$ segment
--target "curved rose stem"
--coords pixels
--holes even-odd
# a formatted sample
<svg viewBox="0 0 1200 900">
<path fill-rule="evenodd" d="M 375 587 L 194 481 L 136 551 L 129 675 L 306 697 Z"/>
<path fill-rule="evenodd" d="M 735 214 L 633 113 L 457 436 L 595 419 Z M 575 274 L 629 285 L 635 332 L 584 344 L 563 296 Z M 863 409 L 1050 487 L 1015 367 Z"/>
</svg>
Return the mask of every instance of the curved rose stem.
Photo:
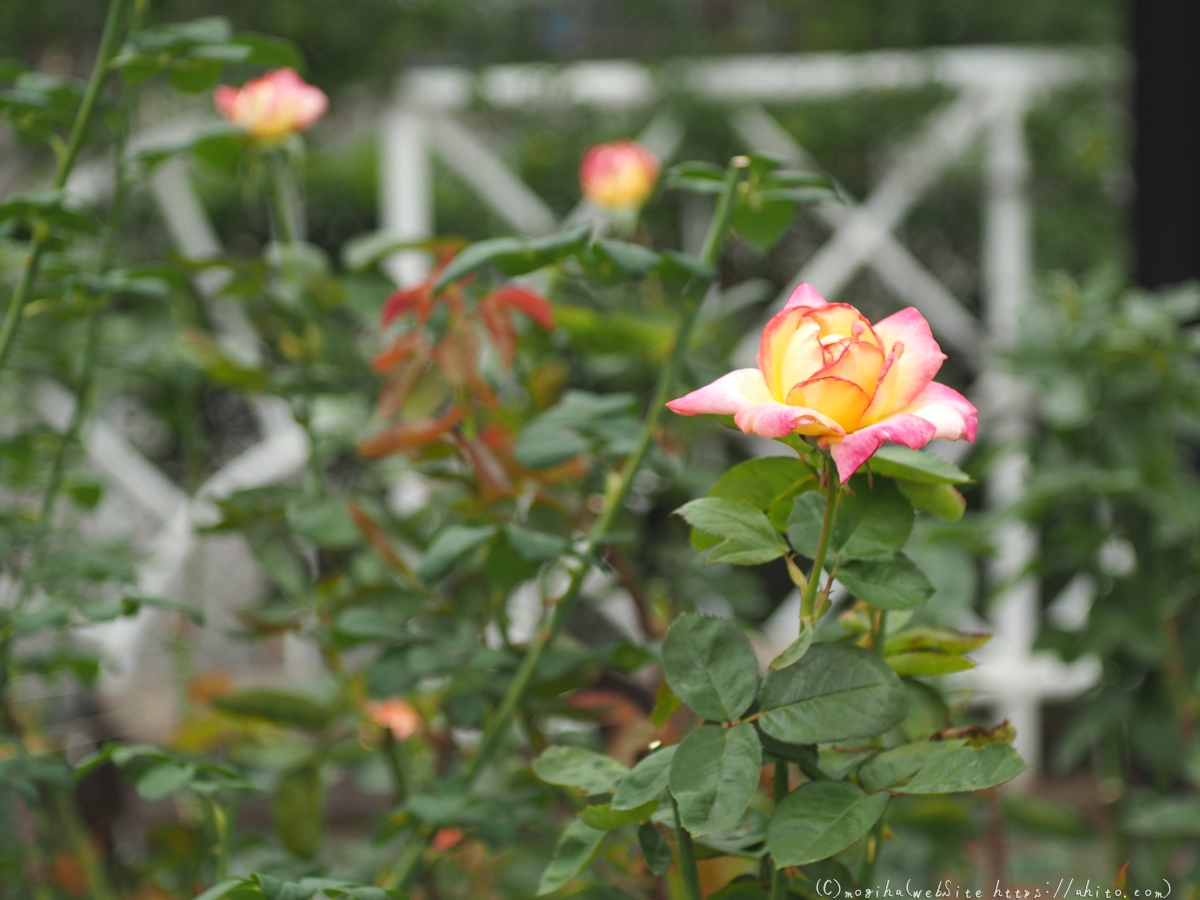
<svg viewBox="0 0 1200 900">
<path fill-rule="evenodd" d="M 814 611 L 821 573 L 827 556 L 836 514 L 841 485 L 836 470 L 831 461 L 827 459 L 825 472 L 826 484 L 826 506 L 818 546 L 811 571 L 803 592 L 801 607 L 801 621 L 811 621 L 814 617 Z"/>
<path fill-rule="evenodd" d="M 116 49 L 117 32 L 130 0 L 111 0 L 108 10 L 94 65 L 71 130 L 67 145 L 58 159 L 53 185 L 54 190 L 63 190 L 81 149 L 98 101 L 100 91 L 106 79 L 109 63 Z M 4 367 L 8 355 L 23 317 L 23 313 L 39 270 L 42 257 L 50 237 L 50 228 L 41 223 L 35 229 L 29 252 L 25 257 L 18 281 L 9 300 L 0 329 L 0 370 Z"/>
<path fill-rule="evenodd" d="M 735 157 L 727 170 L 722 192 L 719 196 L 701 256 L 701 260 L 713 268 L 713 276 L 692 278 L 683 291 L 683 309 L 671 355 L 662 371 L 634 450 L 625 461 L 619 480 L 607 495 L 605 508 L 594 522 L 580 554 L 585 561 L 576 570 L 564 594 L 557 602 L 552 616 L 529 646 L 501 702 L 487 724 L 474 757 L 467 770 L 468 781 L 473 782 L 490 761 L 507 732 L 515 711 L 531 684 L 535 670 L 545 649 L 563 628 L 581 591 L 584 580 L 598 551 L 608 540 L 608 533 L 632 486 L 633 481 L 652 445 L 662 413 L 686 354 L 701 302 L 715 278 L 715 269 L 735 207 L 736 188 L 749 161 L 743 157 Z M 386 879 L 386 886 L 402 889 L 414 873 L 420 859 L 420 851 L 406 853 Z M 430 834 L 414 843 L 421 846 L 428 845 Z"/>
</svg>

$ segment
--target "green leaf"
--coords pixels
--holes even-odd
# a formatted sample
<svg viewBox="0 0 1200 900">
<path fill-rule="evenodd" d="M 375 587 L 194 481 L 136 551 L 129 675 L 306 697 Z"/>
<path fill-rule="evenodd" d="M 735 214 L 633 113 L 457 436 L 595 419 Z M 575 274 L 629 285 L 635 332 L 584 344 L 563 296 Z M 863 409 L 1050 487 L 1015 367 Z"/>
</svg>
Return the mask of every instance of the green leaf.
<svg viewBox="0 0 1200 900">
<path fill-rule="evenodd" d="M 765 732 L 783 741 L 802 744 L 827 743 L 882 734 L 905 717 L 908 700 L 901 681 L 884 661 L 875 654 L 858 647 L 841 643 L 816 643 L 799 662 L 785 669 L 768 672 L 759 696 L 761 715 L 757 721 Z"/>
<path fill-rule="evenodd" d="M 663 643 L 663 661 L 666 681 L 679 699 L 703 718 L 718 721 L 730 721 L 741 716 L 753 701 L 758 687 L 758 662 L 748 638 L 732 623 L 719 618 L 685 614 L 673 623 Z"/>
<path fill-rule="evenodd" d="M 764 752 L 779 759 L 801 763 L 809 767 L 816 767 L 818 762 L 818 751 L 816 745 L 790 743 L 776 739 L 758 727 L 758 733 Z M 759 723 L 755 722 L 756 728 Z"/>
<path fill-rule="evenodd" d="M 265 900 L 308 900 L 316 895 L 318 887 L 285 881 L 273 876 L 256 874 L 252 876 L 257 883 Z"/>
<path fill-rule="evenodd" d="M 797 206 L 777 193 L 775 199 L 764 200 L 760 195 L 739 204 L 736 209 L 732 221 L 732 225 L 738 235 L 762 253 L 769 252 L 789 228 L 797 212 Z"/>
<path fill-rule="evenodd" d="M 951 741 L 919 741 L 894 748 L 878 754 L 860 767 L 858 779 L 863 788 L 869 791 L 880 791 L 891 787 L 913 775 L 924 768 L 938 764 L 939 760 L 955 752 L 959 745 Z"/>
<path fill-rule="evenodd" d="M 214 59 L 181 59 L 174 61 L 169 70 L 169 81 L 175 89 L 185 93 L 201 93 L 211 90 L 218 81 L 224 66 L 222 61 Z"/>
<path fill-rule="evenodd" d="M 548 783 L 577 788 L 590 795 L 613 792 L 629 772 L 627 768 L 612 758 L 583 748 L 563 746 L 552 746 L 542 753 L 533 764 L 533 771 L 542 780 Z"/>
<path fill-rule="evenodd" d="M 392 231 L 381 230 L 357 236 L 346 242 L 342 247 L 341 258 L 344 267 L 350 272 L 357 273 L 365 271 L 398 251 L 415 249 L 430 250 L 432 242 L 428 239 L 417 240 L 399 236 Z"/>
<path fill-rule="evenodd" d="M 660 265 L 661 259 L 659 254 L 639 244 L 600 238 L 593 243 L 595 252 L 625 274 L 636 277 L 647 275 Z"/>
<path fill-rule="evenodd" d="M 357 546 L 362 543 L 362 536 L 351 519 L 347 510 L 347 501 L 340 497 L 327 497 L 288 508 L 287 513 L 288 523 L 297 534 L 319 546 L 334 549 L 345 549 Z"/>
<path fill-rule="evenodd" d="M 515 276 L 542 268 L 577 252 L 586 244 L 592 233 L 592 223 L 585 222 L 559 233 L 536 239 L 524 239 L 509 237 L 481 241 L 465 248 L 445 267 L 434 286 L 435 293 L 489 263 L 506 275 Z"/>
<path fill-rule="evenodd" d="M 891 789 L 910 794 L 935 794 L 981 790 L 1007 782 L 1028 768 L 1015 749 L 1008 743 L 992 743 L 981 747 L 957 746 L 953 752 L 940 757 L 936 762 L 921 769 L 907 783 Z"/>
<path fill-rule="evenodd" d="M 654 708 L 651 713 L 651 721 L 660 729 L 682 705 L 682 701 L 672 691 L 669 684 L 664 681 L 656 691 Z"/>
<path fill-rule="evenodd" d="M 814 491 L 803 492 L 795 498 L 787 523 L 787 538 L 792 547 L 799 553 L 812 559 L 816 557 L 822 528 L 826 502 L 824 496 Z"/>
<path fill-rule="evenodd" d="M 784 518 L 791 507 L 790 500 L 798 493 L 812 489 L 817 484 L 814 470 L 799 459 L 779 456 L 751 459 L 735 465 L 722 476 L 708 493 L 708 497 L 741 501 L 768 513 L 777 530 L 784 530 L 785 526 L 776 521 L 776 509 Z M 697 530 L 692 531 L 692 544 L 699 550 L 708 549 L 720 541 Z"/>
<path fill-rule="evenodd" d="M 880 448 L 868 462 L 869 469 L 873 474 L 911 481 L 933 484 L 963 484 L 971 482 L 971 478 L 959 468 L 930 453 L 893 444 L 889 444 Z"/>
<path fill-rule="evenodd" d="M 981 646 L 991 640 L 994 635 L 983 633 L 965 633 L 946 628 L 926 627 L 919 627 L 906 630 L 890 636 L 886 643 L 886 655 L 916 651 L 930 651 L 956 654 L 968 652 Z"/>
<path fill-rule="evenodd" d="M 563 886 L 590 864 L 598 851 L 606 832 L 591 827 L 581 820 L 577 819 L 568 825 L 559 839 L 553 859 L 542 876 L 536 896 L 542 896 L 554 892 Z"/>
<path fill-rule="evenodd" d="M 966 507 L 966 500 L 957 489 L 948 484 L 933 484 L 896 479 L 894 483 L 907 499 L 914 509 L 927 511 L 945 520 L 956 521 L 964 515 Z"/>
<path fill-rule="evenodd" d="M 819 781 L 806 783 L 790 793 L 777 807 L 768 826 L 767 844 L 777 866 L 804 865 L 828 858 L 848 847 L 865 835 L 885 811 L 889 799 L 886 793 L 867 794 L 849 782 Z"/>
<path fill-rule="evenodd" d="M 456 564 L 491 540 L 499 531 L 495 525 L 470 526 L 460 525 L 452 525 L 440 531 L 431 542 L 417 571 L 418 577 L 427 584 L 438 580 L 450 573 Z"/>
<path fill-rule="evenodd" d="M 610 831 L 628 824 L 645 821 L 657 810 L 659 803 L 657 799 L 653 799 L 634 808 L 622 810 L 618 810 L 611 804 L 589 805 L 579 812 L 579 817 L 589 825 L 594 828 L 605 831 Z"/>
<path fill-rule="evenodd" d="M 770 664 L 770 668 L 774 670 L 784 669 L 798 662 L 808 651 L 813 643 L 814 629 L 811 622 L 805 621 L 801 623 L 798 637 Z"/>
<path fill-rule="evenodd" d="M 1120 826 L 1122 832 L 1132 837 L 1159 840 L 1191 840 L 1200 839 L 1200 800 L 1192 797 L 1164 797 L 1138 802 L 1126 813 Z"/>
<path fill-rule="evenodd" d="M 756 790 L 762 764 L 762 750 L 753 726 L 746 722 L 729 729 L 707 724 L 693 732 L 681 743 L 670 768 L 669 786 L 678 804 L 682 823 L 693 836 L 709 835 L 729 830 L 735 826 L 745 811 Z"/>
<path fill-rule="evenodd" d="M 715 498 L 702 498 L 689 502 L 675 511 L 691 525 L 702 532 L 725 539 L 712 550 L 709 563 L 724 562 L 737 565 L 758 565 L 778 558 L 788 552 L 787 545 L 763 512 L 744 502 Z"/>
<path fill-rule="evenodd" d="M 224 880 L 202 892 L 201 894 L 196 896 L 193 900 L 218 900 L 225 897 L 235 889 L 252 883 L 244 879 L 237 878 Z"/>
<path fill-rule="evenodd" d="M 711 163 L 700 161 L 687 161 L 673 166 L 664 173 L 664 184 L 667 189 L 701 193 L 719 193 L 723 190 L 726 174 L 723 168 Z"/>
<path fill-rule="evenodd" d="M 670 844 L 658 828 L 649 821 L 641 825 L 638 830 L 638 840 L 642 853 L 651 872 L 660 876 L 666 873 L 672 863 L 672 853 Z"/>
<path fill-rule="evenodd" d="M 541 563 L 553 561 L 563 554 L 569 546 L 569 541 L 564 537 L 512 524 L 506 524 L 503 529 L 507 541 L 520 557 L 528 563 Z"/>
<path fill-rule="evenodd" d="M 958 655 L 935 652 L 917 651 L 888 655 L 886 659 L 888 663 L 897 674 L 910 677 L 923 676 L 934 676 L 969 670 L 975 667 L 975 663 L 968 658 Z"/>
<path fill-rule="evenodd" d="M 657 750 L 637 763 L 624 778 L 617 789 L 611 805 L 615 810 L 629 810 L 639 807 L 653 799 L 657 798 L 668 785 L 671 765 L 679 745 L 672 745 Z"/>
<path fill-rule="evenodd" d="M 136 783 L 136 790 L 143 799 L 149 802 L 160 800 L 179 792 L 189 785 L 196 773 L 195 767 L 189 764 L 168 762 L 153 766 L 140 776 Z"/>
<path fill-rule="evenodd" d="M 251 689 L 231 695 L 215 698 L 212 705 L 222 712 L 259 719 L 263 721 L 314 731 L 321 731 L 333 720 L 334 712 L 330 707 L 302 694 L 273 689 Z"/>
<path fill-rule="evenodd" d="M 302 72 L 305 68 L 303 56 L 298 47 L 291 41 L 274 36 L 255 32 L 240 32 L 229 39 L 228 44 L 247 48 L 248 52 L 242 60 L 247 63 L 275 68 L 292 68 Z"/>
<path fill-rule="evenodd" d="M 368 666 L 365 673 L 367 691 L 370 698 L 383 699 L 409 693 L 419 682 L 419 675 L 412 671 L 408 663 L 409 650 L 406 648 L 389 650 L 375 658 Z"/>
<path fill-rule="evenodd" d="M 843 558 L 875 557 L 890 555 L 900 550 L 908 540 L 914 523 L 914 514 L 911 506 L 892 481 L 880 479 L 872 488 L 867 478 L 852 479 L 851 490 L 842 491 L 833 532 L 832 547 Z"/>
<path fill-rule="evenodd" d="M 284 845 L 291 852 L 302 859 L 311 859 L 319 852 L 323 838 L 324 792 L 319 769 L 316 765 L 306 764 L 288 772 L 280 779 L 272 799 L 272 811 L 276 829 Z"/>
<path fill-rule="evenodd" d="M 904 554 L 898 553 L 889 557 L 865 559 L 850 559 L 839 563 L 836 575 L 839 581 L 858 598 L 879 609 L 896 610 L 914 610 L 927 602 L 934 592 L 933 586 L 917 566 Z"/>
</svg>

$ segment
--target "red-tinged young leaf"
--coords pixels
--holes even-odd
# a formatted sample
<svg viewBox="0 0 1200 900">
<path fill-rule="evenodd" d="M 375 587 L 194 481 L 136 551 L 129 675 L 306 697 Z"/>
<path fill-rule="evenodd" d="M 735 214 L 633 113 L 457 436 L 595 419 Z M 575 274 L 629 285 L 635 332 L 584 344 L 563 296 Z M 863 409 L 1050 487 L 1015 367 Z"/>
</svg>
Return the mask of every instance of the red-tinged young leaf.
<svg viewBox="0 0 1200 900">
<path fill-rule="evenodd" d="M 382 307 L 380 323 L 380 328 L 384 328 L 392 321 L 411 312 L 416 314 L 417 321 L 424 322 L 432 311 L 433 297 L 429 282 L 424 282 L 413 287 L 397 290 L 389 296 Z"/>
<path fill-rule="evenodd" d="M 463 416 L 462 407 L 454 406 L 437 418 L 418 418 L 400 422 L 358 443 L 356 447 L 358 454 L 367 459 L 377 459 L 404 450 L 429 444 L 453 429 Z"/>
<path fill-rule="evenodd" d="M 493 291 L 480 304 L 488 303 L 498 309 L 510 308 L 518 311 L 546 331 L 554 331 L 555 323 L 553 310 L 548 300 L 533 291 L 514 285 L 508 285 Z"/>
</svg>

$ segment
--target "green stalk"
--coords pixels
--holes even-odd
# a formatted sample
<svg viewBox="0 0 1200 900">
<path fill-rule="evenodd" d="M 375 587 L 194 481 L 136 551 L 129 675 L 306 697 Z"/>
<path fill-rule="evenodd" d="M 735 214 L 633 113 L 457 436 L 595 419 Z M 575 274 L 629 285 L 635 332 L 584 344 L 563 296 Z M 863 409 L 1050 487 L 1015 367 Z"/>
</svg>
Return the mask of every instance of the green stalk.
<svg viewBox="0 0 1200 900">
<path fill-rule="evenodd" d="M 711 281 L 705 278 L 700 282 L 693 281 L 684 292 L 684 307 L 671 356 L 662 371 L 633 453 L 626 460 L 618 483 L 609 495 L 604 509 L 593 524 L 581 555 L 589 560 L 607 540 L 608 533 L 630 490 L 634 479 L 652 445 L 660 418 L 686 354 L 701 301 Z M 485 731 L 468 775 L 473 779 L 490 759 L 517 706 L 524 696 L 544 649 L 562 629 L 578 597 L 590 565 L 586 562 L 575 573 L 563 597 L 559 600 L 549 623 L 530 646 L 505 696 Z M 701 257 L 704 262 L 715 266 L 733 211 L 735 190 L 742 170 L 731 165 L 727 173 L 724 190 L 719 199 Z"/>
<path fill-rule="evenodd" d="M 831 460 L 826 460 L 826 506 L 818 546 L 810 575 L 803 591 L 801 607 L 801 621 L 811 621 L 814 616 L 815 601 L 818 593 L 820 579 L 828 551 L 837 510 L 837 505 L 841 487 L 837 471 Z"/>
<path fill-rule="evenodd" d="M 776 809 L 790 791 L 787 760 L 779 759 L 775 764 L 773 784 Z M 769 900 L 786 900 L 788 883 L 788 879 L 786 873 L 772 863 L 773 868 Z"/>
<path fill-rule="evenodd" d="M 68 142 L 57 163 L 53 188 L 58 191 L 64 188 L 81 149 L 107 75 L 108 66 L 115 51 L 119 26 L 130 0 L 111 0 L 108 10 L 94 65 L 72 127 Z M 49 227 L 35 227 L 30 251 L 26 258 L 17 284 L 11 297 L 0 328 L 0 370 L 3 369 L 17 332 L 50 235 Z"/>
<path fill-rule="evenodd" d="M 679 866 L 683 883 L 685 900 L 701 900 L 701 892 L 695 850 L 691 836 L 682 825 L 677 802 L 672 795 L 671 800 L 674 817 L 674 828 L 678 846 Z"/>
<path fill-rule="evenodd" d="M 217 862 L 216 884 L 227 879 L 231 832 L 228 811 L 216 801 L 210 801 L 210 809 L 217 840 Z"/>
<path fill-rule="evenodd" d="M 394 784 L 394 790 L 397 803 L 403 803 L 407 798 L 410 792 L 407 751 L 402 741 L 398 741 L 389 728 L 385 728 L 383 739 L 383 746 Z"/>
<path fill-rule="evenodd" d="M 283 244 L 290 245 L 298 240 L 298 227 L 296 211 L 294 210 L 292 187 L 287 166 L 287 160 L 281 147 L 268 151 L 268 165 L 271 179 L 273 206 L 273 212 L 278 240 Z"/>
<path fill-rule="evenodd" d="M 294 202 L 295 194 L 285 152 L 282 148 L 274 148 L 267 151 L 267 164 L 270 176 L 273 214 L 278 242 L 290 248 L 299 241 L 299 214 Z M 325 479 L 317 453 L 317 442 L 311 423 L 313 396 L 309 387 L 311 382 L 309 365 L 306 358 L 302 362 L 306 384 L 298 403 L 293 403 L 293 414 L 307 436 L 310 446 L 308 462 L 309 477 L 313 493 L 319 495 L 325 492 Z M 285 255 L 280 276 L 288 277 L 291 260 Z"/>
<path fill-rule="evenodd" d="M 609 491 L 605 508 L 593 523 L 581 554 L 584 560 L 592 560 L 597 550 L 607 542 L 609 531 L 653 442 L 660 418 L 686 354 L 701 302 L 713 280 L 709 278 L 693 278 L 683 290 L 683 309 L 671 355 L 662 371 L 633 453 L 626 459 L 616 486 Z M 564 595 L 558 600 L 550 620 L 529 646 L 500 704 L 486 726 L 475 756 L 468 768 L 468 780 L 473 783 L 499 747 L 517 708 L 528 690 L 543 652 L 563 628 L 577 600 L 591 562 L 584 562 L 575 572 Z M 737 186 L 749 161 L 737 156 L 729 166 L 701 254 L 702 261 L 715 269 L 734 212 Z M 420 850 L 406 853 L 390 874 L 388 886 L 402 889 L 412 876 L 420 858 Z M 423 848 L 432 837 L 427 836 L 415 843 Z"/>
</svg>

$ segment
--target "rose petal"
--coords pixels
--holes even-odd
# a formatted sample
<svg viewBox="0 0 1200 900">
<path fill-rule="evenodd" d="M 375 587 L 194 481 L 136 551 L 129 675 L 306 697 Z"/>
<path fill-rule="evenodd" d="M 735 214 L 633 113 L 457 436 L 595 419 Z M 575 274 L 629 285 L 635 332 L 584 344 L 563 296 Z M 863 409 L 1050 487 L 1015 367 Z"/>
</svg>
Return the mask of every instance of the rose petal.
<svg viewBox="0 0 1200 900">
<path fill-rule="evenodd" d="M 817 378 L 832 377 L 852 382 L 860 387 L 869 398 L 874 394 L 878 380 L 884 365 L 884 353 L 879 347 L 865 341 L 857 340 L 849 340 L 844 346 L 840 354 L 833 362 L 821 369 L 812 376 Z"/>
<path fill-rule="evenodd" d="M 874 326 L 875 333 L 891 357 L 886 372 L 880 381 L 871 405 L 863 417 L 863 425 L 872 425 L 906 408 L 934 378 L 946 357 L 933 337 L 929 325 L 917 309 L 909 307 L 882 320 Z"/>
<path fill-rule="evenodd" d="M 785 305 L 784 310 L 799 308 L 811 309 L 825 306 L 827 302 L 811 284 L 805 282 L 796 287 L 789 297 Z"/>
<path fill-rule="evenodd" d="M 667 408 L 681 415 L 714 414 L 733 415 L 752 405 L 772 401 L 761 372 L 757 369 L 742 369 L 733 371 L 706 386 L 668 403 Z"/>
<path fill-rule="evenodd" d="M 838 377 L 816 377 L 795 386 L 788 394 L 787 401 L 789 405 L 817 410 L 838 423 L 842 430 L 851 431 L 857 426 L 871 398 L 857 383 Z"/>
<path fill-rule="evenodd" d="M 921 393 L 903 412 L 907 414 L 917 415 L 933 424 L 936 429 L 933 438 L 974 442 L 978 424 L 976 408 L 958 391 L 936 382 L 930 382 Z"/>
<path fill-rule="evenodd" d="M 844 435 L 844 429 L 835 421 L 822 413 L 810 408 L 768 401 L 743 408 L 735 417 L 735 424 L 746 434 L 754 433 L 767 438 L 779 438 L 793 433 L 813 436 Z"/>
<path fill-rule="evenodd" d="M 823 341 L 834 338 L 854 338 L 884 347 L 869 322 L 855 307 L 842 303 L 833 303 L 808 311 L 807 315 L 820 325 L 820 337 Z"/>
<path fill-rule="evenodd" d="M 845 483 L 857 469 L 887 441 L 902 444 L 913 449 L 921 448 L 932 439 L 937 429 L 933 423 L 916 414 L 897 414 L 879 423 L 852 433 L 841 439 L 823 439 L 820 444 L 830 450 L 838 469 L 841 482 Z"/>
</svg>

